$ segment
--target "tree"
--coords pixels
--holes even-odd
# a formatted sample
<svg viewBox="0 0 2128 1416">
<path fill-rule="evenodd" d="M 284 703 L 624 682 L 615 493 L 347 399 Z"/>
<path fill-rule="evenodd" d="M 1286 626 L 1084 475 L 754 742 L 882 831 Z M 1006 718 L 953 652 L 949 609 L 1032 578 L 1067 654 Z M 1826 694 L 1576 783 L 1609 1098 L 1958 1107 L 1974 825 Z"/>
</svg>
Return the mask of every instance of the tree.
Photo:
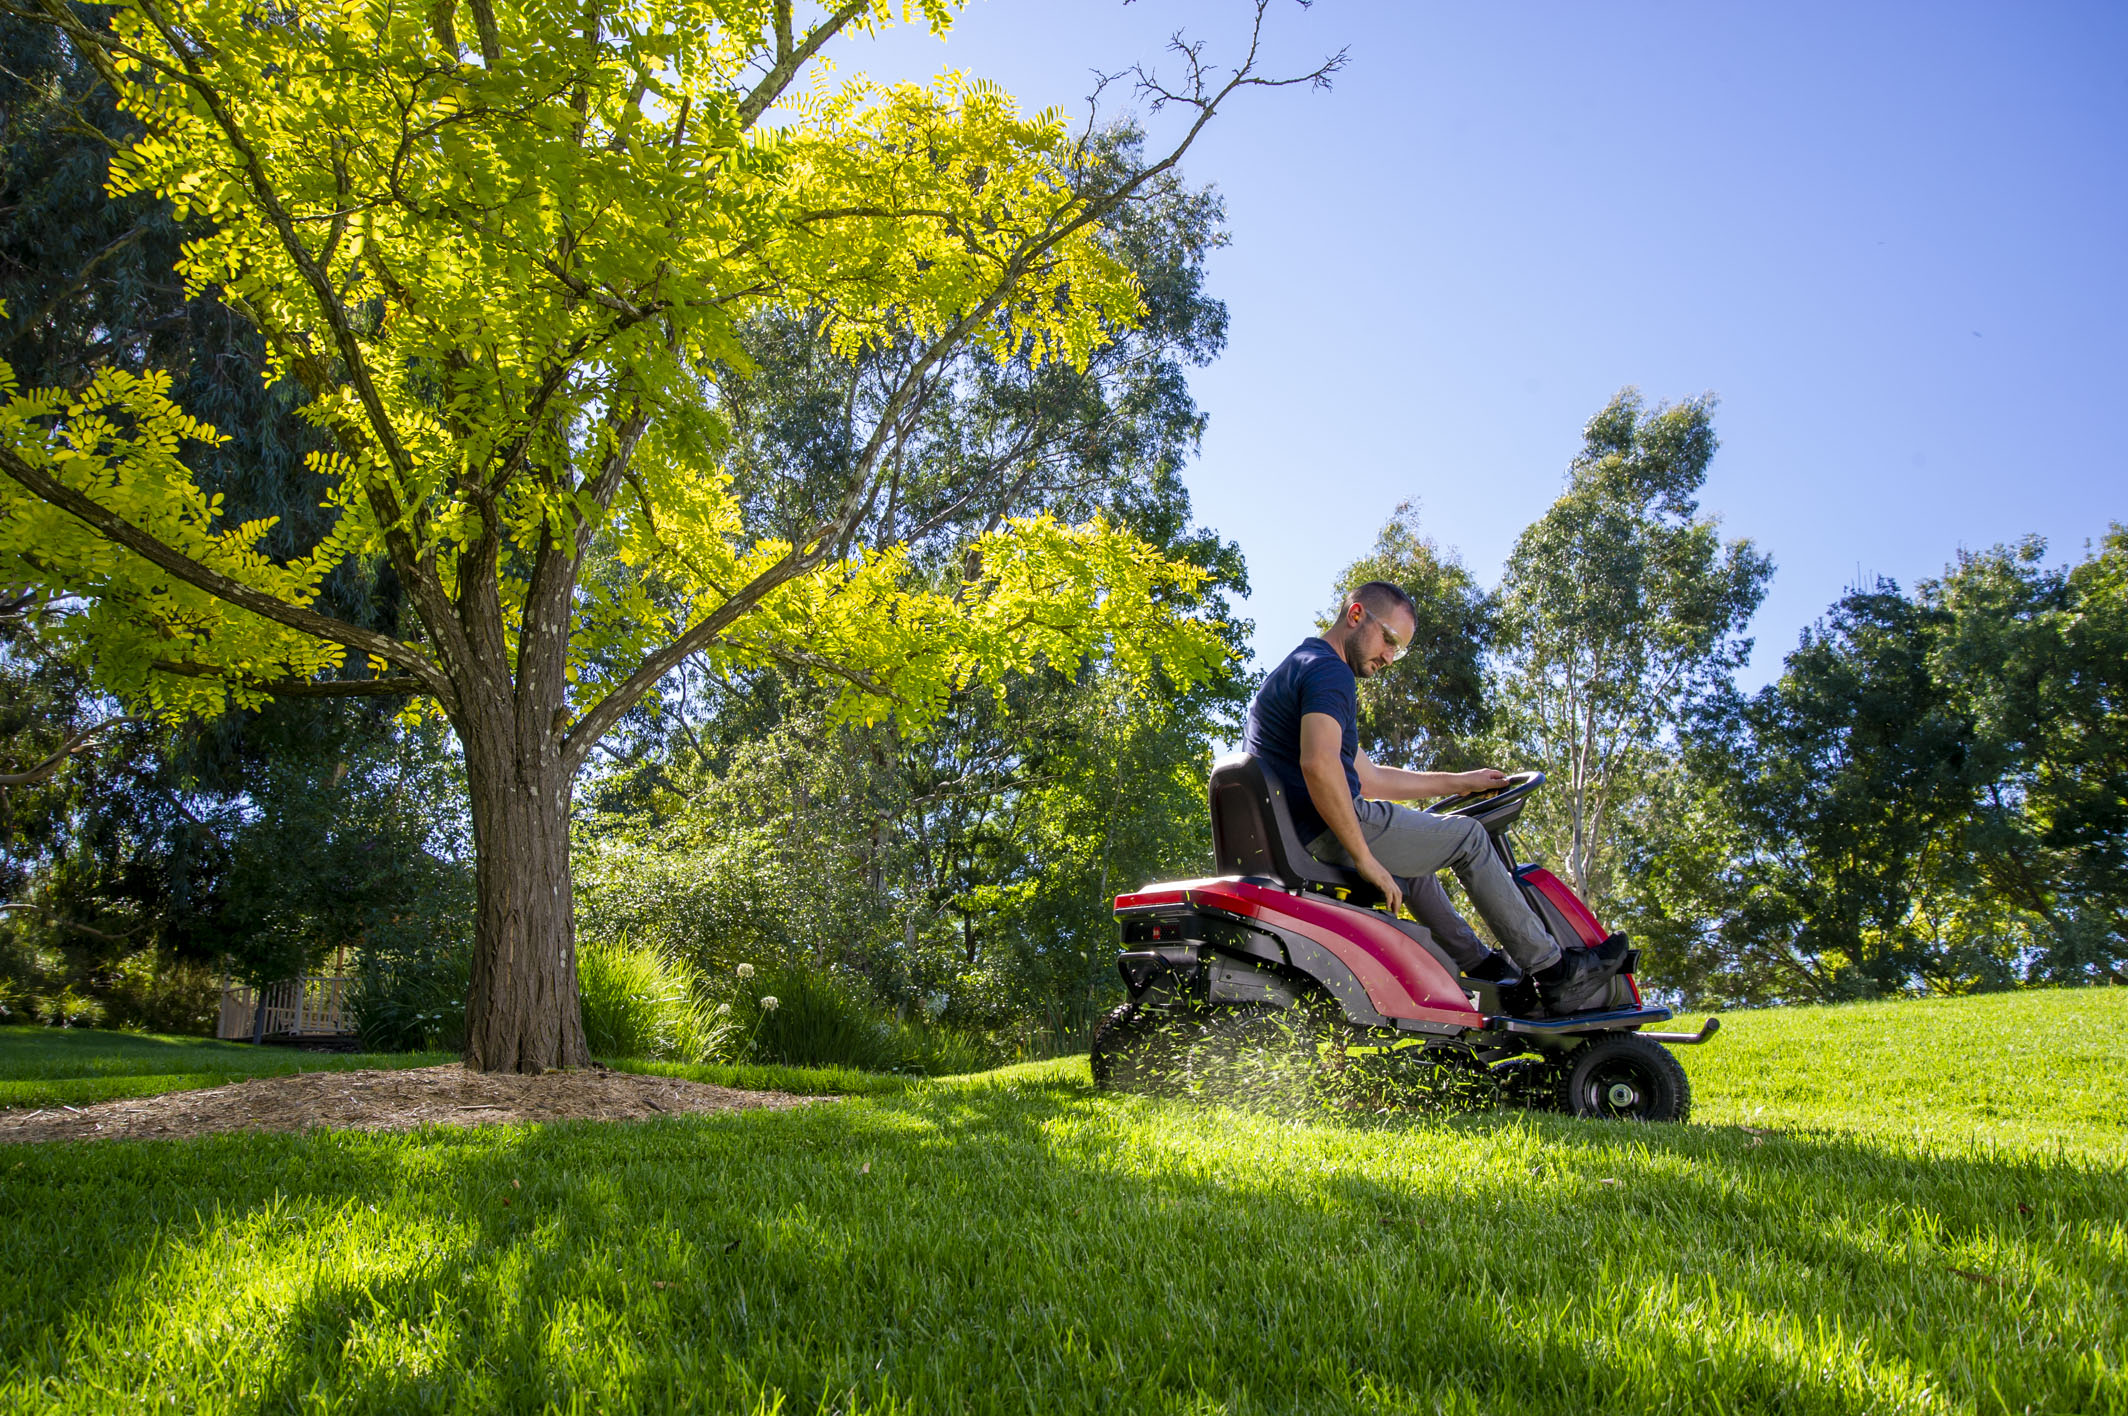
<svg viewBox="0 0 2128 1416">
<path fill-rule="evenodd" d="M 2118 590 L 2128 550 L 2117 526 L 2099 552 L 2074 567 L 2048 567 L 2045 542 L 2036 537 L 1977 553 L 1962 553 L 1939 580 L 1923 582 L 1916 597 L 1940 614 L 1931 653 L 1931 673 L 1971 727 L 1968 767 L 1974 798 L 1955 836 L 1936 855 L 1942 867 L 1921 894 L 1920 909 L 1943 918 L 1938 930 L 1982 981 L 2009 981 L 2022 975 L 2061 983 L 2120 977 L 2128 955 L 2128 869 L 2121 836 L 2128 812 L 2128 720 L 2120 713 L 2128 678 L 2128 616 Z"/>
<path fill-rule="evenodd" d="M 1360 583 L 1379 579 L 1397 584 L 1414 598 L 1417 622 L 1408 648 L 1390 668 L 1360 684 L 1359 725 L 1363 748 L 1374 761 L 1422 770 L 1451 770 L 1474 764 L 1470 742 L 1487 729 L 1492 718 L 1484 697 L 1484 663 L 1493 638 L 1493 604 L 1452 550 L 1445 552 L 1421 532 L 1416 502 L 1405 501 L 1381 529 L 1374 550 L 1342 571 L 1336 587 L 1341 604 Z"/>
<path fill-rule="evenodd" d="M 1773 565 L 1746 540 L 1721 541 L 1716 520 L 1698 515 L 1697 495 L 1717 446 L 1708 397 L 1648 409 L 1635 389 L 1617 395 L 1584 429 L 1584 444 L 1569 468 L 1566 492 L 1517 540 L 1500 587 L 1498 703 L 1518 751 L 1550 772 L 1558 787 L 1538 803 L 1539 819 L 1564 838 L 1563 869 L 1578 892 L 1591 899 L 1607 893 L 1617 817 L 1659 762 L 1658 748 L 1696 696 L 1720 687 L 1751 650 L 1741 633 L 1763 596 Z"/>
<path fill-rule="evenodd" d="M 2101 553 L 2072 568 L 2048 568 L 2039 539 L 1962 555 L 1942 575 L 1905 594 L 1888 581 L 1843 596 L 1786 660 L 1779 680 L 1747 698 L 1730 692 L 1706 703 L 1685 735 L 1684 769 L 1665 774 L 1663 807 L 1633 841 L 1630 900 L 1635 930 L 1664 945 L 1660 981 L 1699 997 L 1755 1002 L 2121 979 L 2128 956 L 2128 892 L 2118 832 L 2128 728 L 2118 714 L 2126 618 L 2112 588 L 2125 558 L 2117 531 Z"/>
<path fill-rule="evenodd" d="M 1224 308 L 1203 293 L 1203 260 L 1222 234 L 1217 197 L 1167 179 L 1103 230 L 1145 289 L 1145 318 L 1094 352 L 1084 368 L 964 355 L 904 446 L 890 502 L 859 534 L 871 546 L 929 527 L 909 552 L 924 574 L 955 575 L 966 544 L 1010 515 L 1102 516 L 1209 576 L 1173 607 L 1215 629 L 1237 654 L 1199 684 L 1133 683 L 1101 662 L 1008 675 L 999 685 L 956 689 L 932 731 L 833 723 L 821 688 L 780 667 L 717 682 L 699 671 L 678 675 L 629 722 L 580 790 L 578 867 L 586 932 L 656 941 L 712 970 L 774 959 L 863 977 L 866 993 L 899 1008 L 942 1009 L 947 1024 L 1051 1044 L 1083 1033 L 1114 984 L 1109 896 L 1145 879 L 1200 872 L 1208 858 L 1202 786 L 1211 743 L 1232 724 L 1246 694 L 1238 652 L 1247 635 L 1224 599 L 1246 585 L 1239 551 L 1194 525 L 1181 472 L 1204 428 L 1182 366 L 1210 360 L 1224 335 Z M 743 418 L 751 460 L 783 473 L 770 483 L 778 515 L 801 521 L 826 478 L 823 451 L 845 443 L 853 391 L 880 376 L 872 360 L 831 360 L 805 332 L 778 321 L 763 336 Z M 1112 160 L 1130 162 L 1138 138 L 1118 134 Z"/>
<path fill-rule="evenodd" d="M 2094 938 L 2087 955 L 2072 965 L 2078 974 L 2128 982 L 2128 527 L 2114 522 L 2097 553 L 2070 570 L 2061 629 L 2061 670 L 2043 714 L 2045 755 L 2031 795 L 2050 848 L 2071 854 L 2067 884 L 2105 926 L 2103 944 Z"/>
<path fill-rule="evenodd" d="M 1728 904 L 1716 929 L 1724 957 L 1736 973 L 1763 976 L 1772 997 L 1842 998 L 1896 992 L 1940 973 L 1938 953 L 1912 906 L 1931 852 L 1953 835 L 1972 803 L 1971 724 L 1931 672 L 1931 650 L 1943 614 L 1883 582 L 1843 597 L 1787 658 L 1781 678 L 1753 696 L 1710 709 L 1688 744 L 1688 759 L 1703 780 L 1718 783 L 1723 801 L 1714 818 L 1731 823 L 1733 833 L 1719 838 Z"/>
<path fill-rule="evenodd" d="M 1221 81 L 1188 49 L 1189 82 L 1148 94 L 1195 110 L 1175 151 L 1117 176 L 1051 112 L 1024 119 L 997 88 L 949 75 L 929 88 L 852 83 L 791 102 L 775 127 L 761 121 L 837 34 L 885 22 L 885 6 L 853 0 L 801 27 L 788 0 L 642 11 L 593 4 L 561 24 L 540 8 L 469 0 L 470 51 L 451 3 L 423 13 L 293 5 L 267 11 L 134 0 L 101 32 L 57 0 L 8 12 L 53 23 L 141 118 L 148 134 L 113 158 L 114 190 L 158 192 L 214 230 L 185 248 L 187 283 L 216 285 L 266 336 L 273 374 L 297 378 L 332 449 L 313 460 L 338 518 L 306 554 L 270 556 L 262 524 L 223 525 L 183 453 L 217 435 L 172 402 L 166 376 L 105 371 L 80 390 L 21 391 L 7 373 L 0 545 L 21 578 L 82 592 L 90 607 L 73 621 L 120 692 L 166 713 L 214 712 L 317 686 L 357 655 L 371 673 L 332 691 L 419 692 L 448 718 L 464 750 L 478 860 L 478 910 L 465 1056 L 478 1068 L 530 1070 L 586 1060 L 575 996 L 567 815 L 578 769 L 645 692 L 693 655 L 732 665 L 794 660 L 840 678 L 846 715 L 926 720 L 954 685 L 1109 645 L 1123 670 L 1202 674 L 1219 644 L 1164 611 L 1161 594 L 1196 577 L 1105 524 L 1012 523 L 970 545 L 958 585 L 911 583 L 903 554 L 856 552 L 855 531 L 887 495 L 898 446 L 946 357 L 966 345 L 1075 363 L 1139 311 L 1139 293 L 1098 227 L 1173 164 L 1232 92 L 1260 84 L 1255 51 Z M 870 394 L 829 515 L 785 540 L 757 534 L 732 483 L 719 390 L 747 375 L 744 322 L 779 312 L 814 320 L 843 355 L 902 344 L 907 365 Z M 403 633 L 369 629 L 312 608 L 324 578 L 349 560 L 389 565 L 413 614 Z M 595 549 L 636 574 L 587 575 Z M 925 20 L 942 32 L 952 7 L 929 0 Z"/>
<path fill-rule="evenodd" d="M 356 785 L 403 745 L 386 699 L 358 712 L 329 697 L 303 696 L 207 722 L 171 724 L 125 713 L 95 678 L 84 641 L 66 631 L 80 602 L 47 586 L 15 586 L 0 619 L 0 674 L 6 685 L 0 756 L 23 768 L 0 776 L 0 877 L 7 899 L 1 930 L 38 965 L 17 971 L 76 984 L 115 1021 L 148 1022 L 114 991 L 139 973 L 205 975 L 212 964 L 256 981 L 277 981 L 326 948 L 329 929 L 297 941 L 278 928 L 227 928 L 230 920 L 284 918 L 266 897 L 344 899 L 352 866 L 368 875 L 420 873 L 427 856 L 401 838 L 389 863 L 352 824 L 332 834 L 361 860 L 294 850 L 282 826 L 367 810 L 373 803 Z M 86 57 L 52 26 L 0 16 L 0 303 L 0 355 L 26 383 L 82 389 L 101 371 L 169 371 L 172 400 L 232 431 L 219 445 L 196 448 L 191 468 L 234 523 L 272 519 L 262 547 L 278 559 L 306 552 L 332 524 L 326 482 L 305 464 L 327 442 L 300 415 L 301 393 L 293 380 L 265 381 L 266 351 L 259 331 L 207 290 L 188 292 L 172 266 L 206 224 L 178 222 L 168 203 L 141 192 L 113 200 L 104 191 L 111 143 L 138 140 L 143 131 Z M 391 629 L 398 605 L 389 572 L 350 558 L 324 581 L 317 607 L 371 629 Z"/>
</svg>

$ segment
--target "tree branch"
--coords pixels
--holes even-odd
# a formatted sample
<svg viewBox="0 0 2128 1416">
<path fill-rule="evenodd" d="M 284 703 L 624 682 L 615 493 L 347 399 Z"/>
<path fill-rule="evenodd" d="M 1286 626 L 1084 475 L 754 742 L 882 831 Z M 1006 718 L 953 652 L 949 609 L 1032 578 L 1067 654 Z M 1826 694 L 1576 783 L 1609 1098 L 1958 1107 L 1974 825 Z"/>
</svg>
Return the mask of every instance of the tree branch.
<svg viewBox="0 0 2128 1416">
<path fill-rule="evenodd" d="M 264 680 L 214 666 L 181 661 L 159 660 L 150 665 L 154 671 L 179 676 L 218 679 L 268 693 L 277 698 L 282 697 L 408 696 L 425 691 L 422 682 L 414 676 L 311 680 Z"/>
<path fill-rule="evenodd" d="M 47 758 L 22 772 L 14 773 L 0 773 L 0 790 L 37 785 L 55 775 L 73 757 L 95 746 L 97 738 L 115 728 L 144 720 L 131 715 L 110 718 L 89 728 L 70 734 L 62 745 Z"/>
<path fill-rule="evenodd" d="M 72 920 L 45 906 L 32 903 L 0 902 L 0 911 L 37 913 L 44 916 L 60 927 L 78 932 L 108 943 L 122 943 L 139 932 L 143 926 L 137 926 L 120 934 L 111 934 Z"/>
<path fill-rule="evenodd" d="M 405 669 L 418 678 L 423 688 L 449 705 L 455 702 L 448 679 L 431 660 L 400 640 L 292 605 L 237 581 L 183 554 L 23 459 L 10 448 L 0 447 L 0 470 L 40 499 L 73 515 L 109 539 L 127 548 L 175 577 L 223 601 L 300 632 L 365 653 Z"/>
<path fill-rule="evenodd" d="M 776 34 L 776 60 L 768 72 L 739 105 L 740 129 L 750 129 L 787 86 L 800 67 L 816 53 L 826 41 L 872 7 L 868 0 L 850 0 L 822 21 L 800 42 L 793 43 L 792 7 L 788 0 L 777 0 L 775 16 Z"/>
<path fill-rule="evenodd" d="M 588 711 L 563 740 L 562 764 L 565 777 L 573 777 L 589 754 L 590 746 L 612 729 L 637 699 L 679 664 L 714 640 L 723 630 L 749 612 L 773 590 L 813 569 L 824 556 L 836 524 L 830 523 L 816 529 L 806 549 L 795 548 L 700 621 L 647 657 L 633 672 Z"/>
</svg>

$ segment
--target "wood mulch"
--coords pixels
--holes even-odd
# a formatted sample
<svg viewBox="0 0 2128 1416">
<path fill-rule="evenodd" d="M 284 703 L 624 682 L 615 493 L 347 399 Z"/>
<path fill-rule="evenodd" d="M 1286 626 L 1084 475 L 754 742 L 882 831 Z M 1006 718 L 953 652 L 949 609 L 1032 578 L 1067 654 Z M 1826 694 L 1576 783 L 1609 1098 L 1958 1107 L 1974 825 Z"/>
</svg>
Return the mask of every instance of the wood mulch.
<svg viewBox="0 0 2128 1416">
<path fill-rule="evenodd" d="M 583 1119 L 644 1120 L 663 1115 L 798 1107 L 823 1099 L 773 1092 L 740 1090 L 702 1083 L 595 1068 L 530 1075 L 471 1073 L 456 1063 L 426 1068 L 315 1072 L 251 1079 L 223 1086 L 69 1107 L 0 1111 L 0 1142 L 188 1137 L 237 1130 L 298 1131 L 323 1127 L 399 1131 L 429 1125 L 462 1126 Z"/>
</svg>

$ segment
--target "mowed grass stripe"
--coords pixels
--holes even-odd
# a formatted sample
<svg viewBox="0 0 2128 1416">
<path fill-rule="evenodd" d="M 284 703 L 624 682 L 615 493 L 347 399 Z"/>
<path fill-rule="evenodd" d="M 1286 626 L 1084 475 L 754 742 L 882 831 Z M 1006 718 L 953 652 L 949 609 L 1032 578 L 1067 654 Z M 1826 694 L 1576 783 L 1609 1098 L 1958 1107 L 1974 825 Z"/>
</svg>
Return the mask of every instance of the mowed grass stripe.
<svg viewBox="0 0 2128 1416">
<path fill-rule="evenodd" d="M 105 1101 L 223 1085 L 248 1078 L 325 1070 L 420 1067 L 456 1060 L 455 1056 L 436 1053 L 335 1054 L 258 1047 L 203 1038 L 15 1026 L 0 1028 L 0 1108 L 79 1107 Z"/>
<path fill-rule="evenodd" d="M 1881 1025 L 1866 1009 L 1741 1016 L 1719 1042 L 1688 1056 L 1707 1125 L 1643 1128 L 1511 1115 L 1433 1122 L 1310 1124 L 1092 1093 L 1076 1060 L 780 1113 L 376 1135 L 340 1133 L 0 1148 L 0 1408 L 101 1411 L 172 1402 L 201 1410 L 1364 1411 L 2127 1411 L 2127 1175 L 2104 1121 L 1987 1120 L 2008 1093 L 1963 1084 L 1933 1106 L 1925 1062 L 1873 1081 L 1865 1107 L 1836 1099 L 1801 1125 L 1764 1124 L 1809 1070 L 1840 1079 L 1839 1030 Z M 2123 1104 L 2122 1001 L 2106 994 L 2041 994 L 2010 999 L 2009 1019 L 2036 1043 L 2057 1025 L 2115 1041 L 2097 1089 Z M 1799 1029 L 1779 1073 L 1721 1058 L 1723 1042 L 1755 1057 L 1755 1027 Z M 1992 999 L 1946 1003 L 1918 1025 L 1959 1056 L 1974 1045 L 1960 1010 Z"/>
</svg>

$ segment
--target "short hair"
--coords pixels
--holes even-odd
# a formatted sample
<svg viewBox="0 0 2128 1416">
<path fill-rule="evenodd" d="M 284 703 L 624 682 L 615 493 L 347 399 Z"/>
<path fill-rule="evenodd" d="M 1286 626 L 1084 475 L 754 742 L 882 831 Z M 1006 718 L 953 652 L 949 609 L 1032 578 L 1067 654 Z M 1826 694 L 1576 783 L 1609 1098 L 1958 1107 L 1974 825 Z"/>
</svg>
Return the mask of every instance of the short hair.
<svg viewBox="0 0 2128 1416">
<path fill-rule="evenodd" d="M 1397 584 L 1382 580 L 1371 580 L 1356 587 L 1348 597 L 1347 604 L 1356 603 L 1378 618 L 1383 617 L 1399 607 L 1417 619 L 1416 605 L 1411 596 Z"/>
</svg>

